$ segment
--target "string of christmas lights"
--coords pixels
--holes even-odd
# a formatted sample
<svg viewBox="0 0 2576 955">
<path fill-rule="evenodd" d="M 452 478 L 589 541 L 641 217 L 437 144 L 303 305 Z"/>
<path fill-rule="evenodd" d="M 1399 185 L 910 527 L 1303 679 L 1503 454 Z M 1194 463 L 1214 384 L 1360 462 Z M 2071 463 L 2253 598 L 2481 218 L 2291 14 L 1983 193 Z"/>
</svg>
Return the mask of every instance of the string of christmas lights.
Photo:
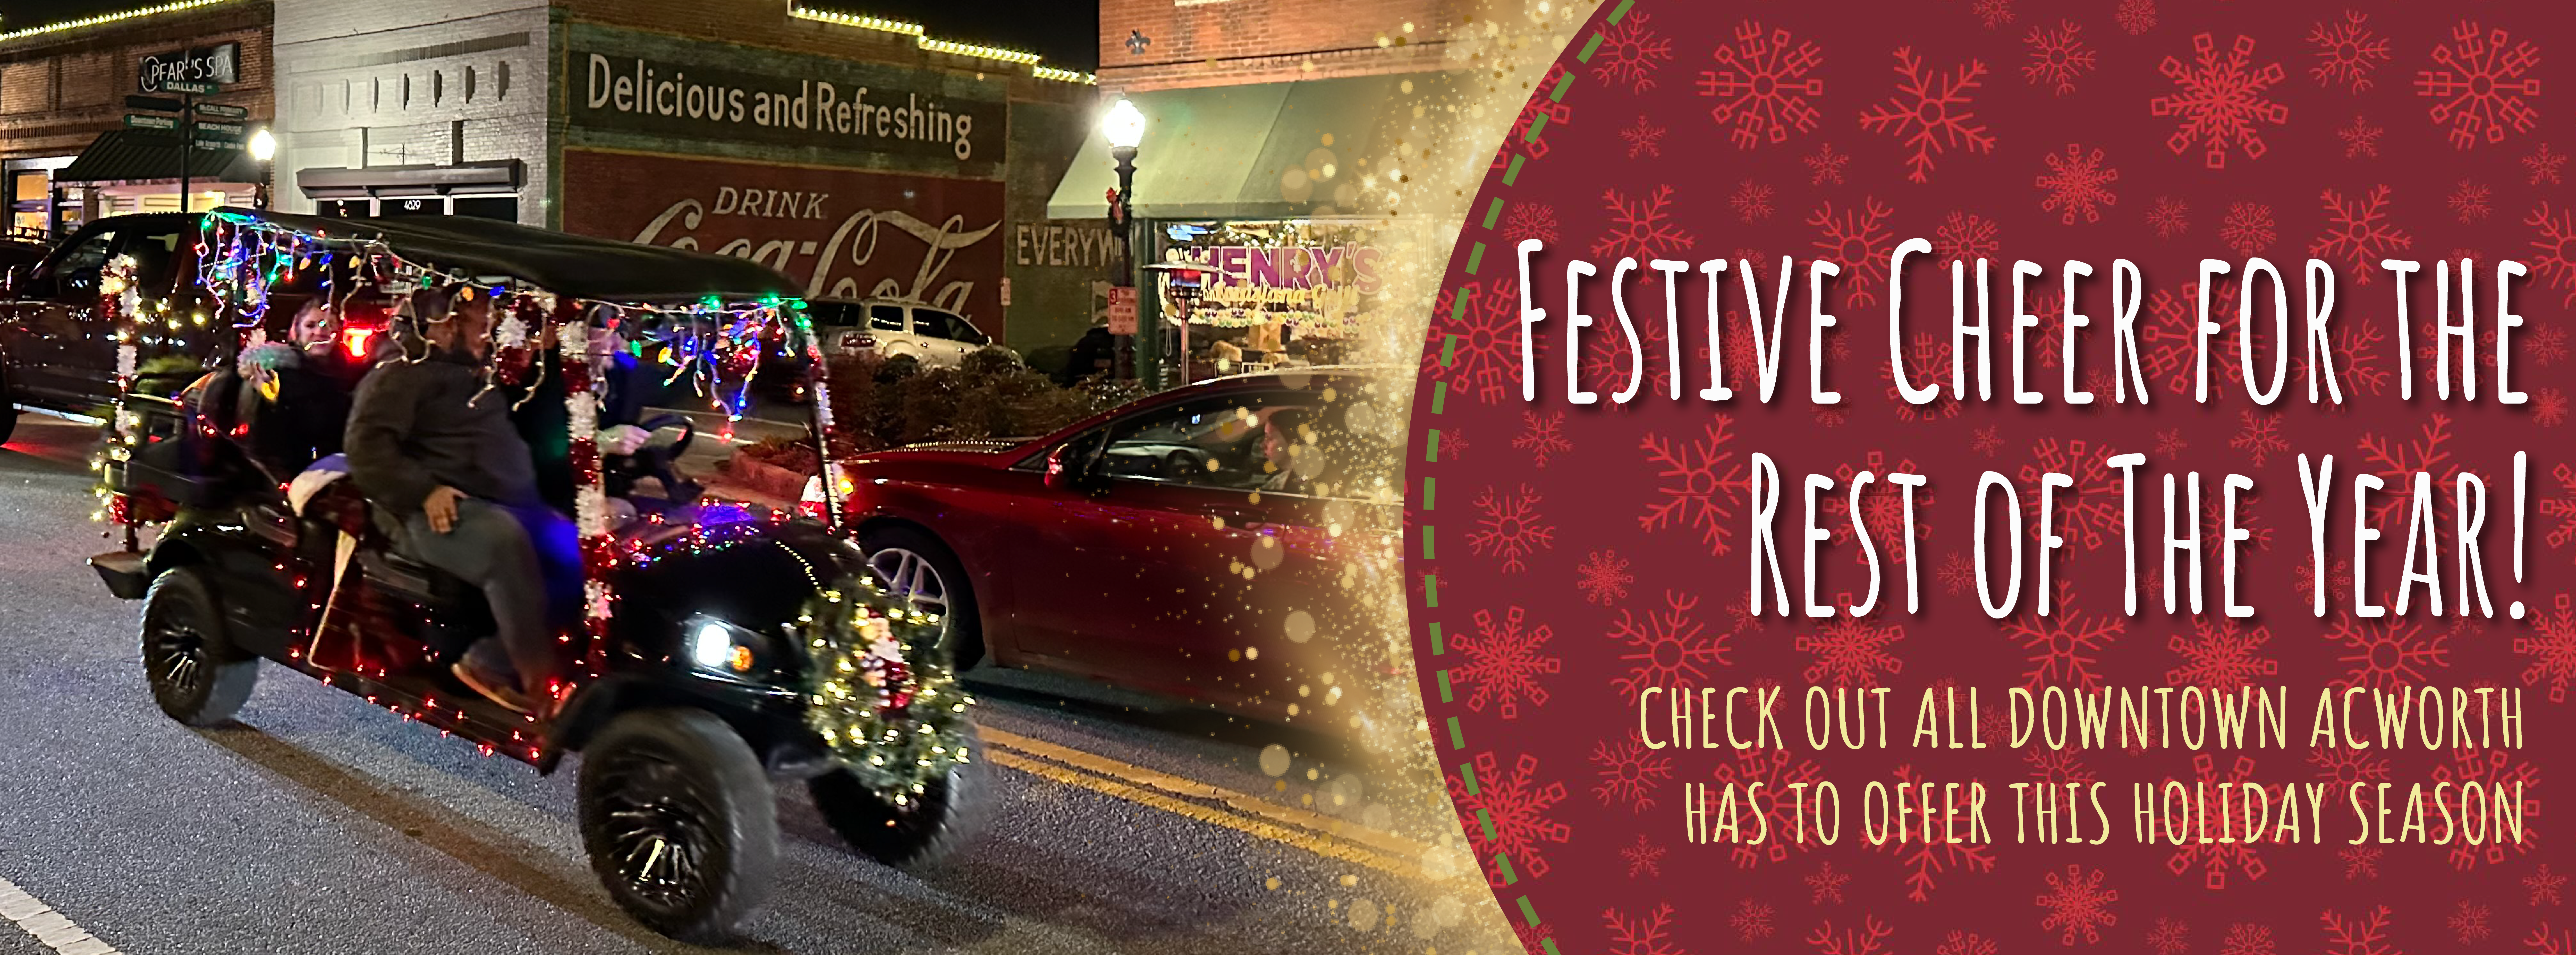
<svg viewBox="0 0 2576 955">
<path fill-rule="evenodd" d="M 801 354 L 819 371 L 825 358 L 797 299 L 772 295 L 743 303 L 711 298 L 684 306 L 589 302 L 407 260 L 380 238 L 308 234 L 244 214 L 218 211 L 206 217 L 195 248 L 202 307 L 177 310 L 141 295 L 132 258 L 121 257 L 102 271 L 100 310 L 117 329 L 119 394 L 131 397 L 142 346 L 175 342 L 179 332 L 221 319 L 241 341 L 257 341 L 264 331 L 273 294 L 311 276 L 335 304 L 371 288 L 388 292 L 462 283 L 466 296 L 488 295 L 497 309 L 491 374 L 498 383 L 530 390 L 549 364 L 535 360 L 540 343 L 551 341 L 563 381 L 576 492 L 574 515 L 585 567 L 583 649 L 574 680 L 558 680 L 545 691 L 557 701 L 607 674 L 610 626 L 618 600 L 613 578 L 665 558 L 769 541 L 768 530 L 792 518 L 786 511 L 711 503 L 674 535 L 659 514 L 623 531 L 612 526 L 597 434 L 600 402 L 588 326 L 603 306 L 653 317 L 669 384 L 689 382 L 731 418 L 740 416 L 770 332 L 783 332 L 786 354 Z M 968 696 L 959 690 L 941 642 L 941 623 L 869 578 L 832 584 L 816 579 L 818 593 L 796 628 L 809 645 L 808 722 L 855 772 L 898 805 L 907 805 L 955 765 L 968 761 Z M 387 665 L 358 658 L 328 664 L 298 646 L 288 663 L 403 717 L 476 738 L 480 752 L 541 761 L 544 747 L 527 726 L 480 726 L 469 712 L 391 683 Z M 110 489 L 112 464 L 131 459 L 143 419 L 121 398 L 99 461 L 103 517 L 128 527 L 170 515 L 131 513 L 128 496 Z M 832 461 L 829 382 L 816 374 L 811 409 L 822 460 Z M 301 578 L 295 582 L 315 611 L 328 609 Z M 186 408 L 192 430 L 215 427 Z M 836 493 L 823 516 L 838 526 Z"/>
<path fill-rule="evenodd" d="M 965 737 L 972 698 L 957 688 L 953 667 L 942 644 L 941 617 L 914 609 L 905 598 L 887 593 L 874 579 L 860 579 L 855 590 L 825 589 L 797 619 L 806 637 L 814 674 L 806 720 L 860 780 L 905 807 L 958 765 L 971 761 Z"/>
</svg>

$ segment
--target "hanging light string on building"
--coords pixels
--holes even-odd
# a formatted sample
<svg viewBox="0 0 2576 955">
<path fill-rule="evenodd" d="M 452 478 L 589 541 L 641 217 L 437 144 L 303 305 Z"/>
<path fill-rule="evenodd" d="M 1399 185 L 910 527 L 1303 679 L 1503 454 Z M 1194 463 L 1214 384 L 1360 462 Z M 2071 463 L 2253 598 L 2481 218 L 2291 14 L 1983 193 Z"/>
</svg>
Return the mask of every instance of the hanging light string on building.
<svg viewBox="0 0 2576 955">
<path fill-rule="evenodd" d="M 1040 55 L 1023 51 L 938 39 L 926 36 L 922 25 L 872 16 L 816 9 L 797 4 L 789 8 L 790 17 L 914 37 L 917 47 L 931 52 L 1031 66 L 1034 78 L 1096 86 L 1097 78 L 1095 74 L 1044 66 Z"/>
<path fill-rule="evenodd" d="M 0 32 L 0 43 L 27 37 L 67 31 L 124 21 L 192 10 L 221 4 L 239 2 L 241 0 L 180 0 L 174 2 L 133 10 L 110 13 L 16 30 Z"/>
</svg>

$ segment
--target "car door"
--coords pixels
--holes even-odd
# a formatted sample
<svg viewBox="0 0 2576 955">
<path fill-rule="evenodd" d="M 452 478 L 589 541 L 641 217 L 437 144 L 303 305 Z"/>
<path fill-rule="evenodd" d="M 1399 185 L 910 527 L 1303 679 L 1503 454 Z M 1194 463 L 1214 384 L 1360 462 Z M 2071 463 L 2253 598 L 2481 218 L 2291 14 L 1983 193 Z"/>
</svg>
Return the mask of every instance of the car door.
<svg viewBox="0 0 2576 955">
<path fill-rule="evenodd" d="M 1096 489 L 1043 488 L 1031 493 L 1018 510 L 1028 546 L 1015 549 L 1013 626 L 1019 648 L 1049 665 L 1127 685 L 1230 703 L 1256 695 L 1263 664 L 1240 653 L 1253 637 L 1252 591 L 1265 568 L 1278 565 L 1263 551 L 1269 517 L 1252 492 L 1261 484 L 1259 411 L 1300 397 L 1294 392 L 1238 388 L 1156 404 L 1072 439 L 1104 441 L 1102 478 Z"/>
<path fill-rule="evenodd" d="M 73 352 L 93 350 L 101 343 L 80 341 L 92 331 L 100 274 L 115 248 L 118 233 L 110 223 L 94 223 L 73 235 L 12 290 L 5 318 L 0 318 L 0 353 L 5 353 L 13 385 L 22 396 L 61 410 L 86 410 L 91 390 L 68 364 Z M 112 333 L 105 344 L 112 376 L 114 345 Z"/>
<path fill-rule="evenodd" d="M 877 353 L 888 358 L 907 355 L 920 359 L 925 357 L 910 329 L 908 308 L 902 304 L 882 303 L 871 303 L 865 306 L 865 338 L 872 342 Z"/>
<path fill-rule="evenodd" d="M 912 311 L 915 332 L 923 337 L 924 348 L 943 355 L 952 363 L 962 360 L 964 356 L 982 347 L 986 339 L 960 316 L 939 309 L 915 307 Z"/>
</svg>

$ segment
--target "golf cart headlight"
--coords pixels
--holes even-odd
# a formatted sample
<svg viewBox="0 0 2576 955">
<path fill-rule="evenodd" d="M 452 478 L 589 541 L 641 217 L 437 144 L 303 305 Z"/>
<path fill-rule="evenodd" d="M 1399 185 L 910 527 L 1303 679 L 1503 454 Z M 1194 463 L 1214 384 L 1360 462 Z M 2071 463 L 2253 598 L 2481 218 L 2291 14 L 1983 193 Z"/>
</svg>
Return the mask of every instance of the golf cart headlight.
<svg viewBox="0 0 2576 955">
<path fill-rule="evenodd" d="M 748 643 L 756 637 L 751 632 L 716 619 L 701 616 L 690 619 L 687 629 L 687 652 L 692 663 L 702 669 L 722 673 L 741 673 L 749 671 L 754 663 L 754 653 Z"/>
</svg>

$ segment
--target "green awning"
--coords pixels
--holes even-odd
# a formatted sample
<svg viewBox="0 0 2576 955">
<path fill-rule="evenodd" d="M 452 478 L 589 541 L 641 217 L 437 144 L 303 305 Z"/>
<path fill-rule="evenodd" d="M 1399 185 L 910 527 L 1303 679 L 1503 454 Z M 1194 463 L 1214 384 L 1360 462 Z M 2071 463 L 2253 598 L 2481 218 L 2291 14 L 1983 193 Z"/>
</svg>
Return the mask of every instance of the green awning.
<svg viewBox="0 0 2576 955">
<path fill-rule="evenodd" d="M 261 166 L 237 145 L 217 149 L 183 148 L 175 136 L 148 130 L 121 129 L 104 132 L 71 163 L 52 174 L 56 182 L 81 182 L 177 179 L 182 175 L 181 160 L 185 156 L 187 177 L 210 182 L 259 183 Z"/>
<path fill-rule="evenodd" d="M 1384 212 L 1387 191 L 1362 185 L 1396 158 L 1392 154 L 1412 118 L 1409 104 L 1436 100 L 1449 81 L 1447 74 L 1421 73 L 1139 92 L 1127 96 L 1148 119 L 1136 162 L 1134 215 L 1146 219 L 1286 219 Z M 1090 135 L 1048 203 L 1048 216 L 1059 220 L 1106 216 L 1106 193 L 1116 186 L 1115 166 L 1104 138 Z"/>
</svg>

